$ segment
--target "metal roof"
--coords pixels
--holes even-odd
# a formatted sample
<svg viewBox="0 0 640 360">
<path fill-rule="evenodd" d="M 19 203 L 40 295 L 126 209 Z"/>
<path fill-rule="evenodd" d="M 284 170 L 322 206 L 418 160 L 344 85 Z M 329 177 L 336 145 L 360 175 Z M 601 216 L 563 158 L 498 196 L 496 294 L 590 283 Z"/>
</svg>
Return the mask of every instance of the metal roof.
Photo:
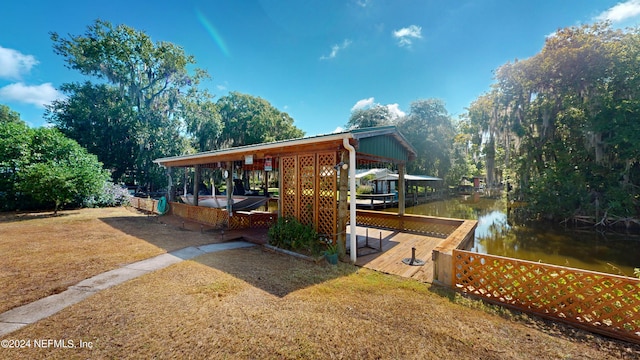
<svg viewBox="0 0 640 360">
<path fill-rule="evenodd" d="M 165 166 L 187 166 L 211 162 L 235 160 L 239 160 L 245 155 L 260 153 L 265 154 L 290 151 L 295 148 L 309 148 L 316 149 L 323 146 L 341 146 L 342 139 L 348 138 L 355 147 L 359 155 L 365 154 L 372 157 L 403 162 L 413 160 L 416 156 L 416 151 L 400 133 L 395 126 L 386 126 L 351 130 L 335 133 L 257 144 L 229 148 L 184 155 L 160 158 L 153 161 L 158 164 Z"/>
</svg>

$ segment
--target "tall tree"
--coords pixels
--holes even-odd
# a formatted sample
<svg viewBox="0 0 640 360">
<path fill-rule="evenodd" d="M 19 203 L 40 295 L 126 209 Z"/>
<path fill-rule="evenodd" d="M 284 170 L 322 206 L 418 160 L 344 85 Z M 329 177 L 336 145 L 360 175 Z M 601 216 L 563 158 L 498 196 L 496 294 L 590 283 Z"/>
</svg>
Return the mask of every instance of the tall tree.
<svg viewBox="0 0 640 360">
<path fill-rule="evenodd" d="M 182 135 L 184 128 L 181 118 L 177 115 L 181 98 L 207 74 L 199 69 L 195 69 L 191 75 L 186 68 L 195 63 L 194 57 L 186 54 L 182 48 L 166 41 L 154 43 L 147 34 L 124 25 L 114 26 L 109 22 L 98 20 L 82 35 L 71 35 L 65 38 L 54 32 L 51 36 L 55 53 L 64 57 L 68 67 L 88 76 L 93 76 L 114 85 L 135 115 L 136 123 L 135 142 L 138 148 L 134 172 L 139 183 L 150 185 L 154 182 L 163 183 L 165 178 L 160 169 L 152 163 L 153 158 L 183 153 L 186 143 Z"/>
<path fill-rule="evenodd" d="M 492 132 L 509 136 L 494 137 L 505 151 L 507 164 L 511 161 L 510 154 L 514 154 L 514 165 L 522 195 L 527 198 L 532 212 L 558 218 L 566 218 L 575 215 L 599 216 L 605 214 L 627 217 L 638 214 L 640 191 L 640 165 L 637 160 L 640 153 L 640 144 L 630 136 L 640 130 L 637 119 L 640 112 L 640 102 L 638 89 L 640 74 L 640 29 L 614 30 L 607 24 L 597 24 L 561 29 L 548 38 L 541 52 L 528 59 L 505 64 L 496 71 L 496 83 L 490 97 L 492 104 L 487 106 L 485 99 L 479 98 L 470 109 L 470 118 L 483 129 L 485 138 Z M 494 116 L 479 116 L 483 111 L 487 114 L 493 111 Z"/>
<path fill-rule="evenodd" d="M 0 105 L 0 210 L 14 210 L 19 202 L 18 197 L 17 185 L 19 182 L 19 170 L 24 168 L 28 163 L 29 148 L 32 131 L 26 123 L 21 120 L 19 114 L 13 111 L 8 107 L 4 105 Z"/>
<path fill-rule="evenodd" d="M 304 136 L 304 132 L 295 126 L 292 119 L 287 113 L 281 112 L 274 107 L 267 101 L 262 98 L 236 92 L 231 92 L 230 94 L 219 99 L 216 104 L 220 113 L 222 122 L 224 127 L 221 134 L 219 145 L 223 148 L 261 143 L 296 138 Z"/>
<path fill-rule="evenodd" d="M 219 148 L 220 137 L 223 129 L 222 119 L 216 105 L 211 98 L 213 98 L 208 92 L 195 89 L 190 89 L 191 94 L 182 99 L 181 106 L 181 116 L 185 119 L 187 130 L 193 137 L 193 145 L 197 151 L 204 151 L 213 150 Z"/>
<path fill-rule="evenodd" d="M 418 153 L 417 159 L 408 165 L 407 170 L 409 172 L 445 177 L 451 166 L 451 155 L 453 140 L 455 133 L 452 121 L 443 102 L 437 99 L 416 100 L 411 105 L 409 114 L 403 118 L 399 119 L 398 127 L 401 132 L 416 149 Z"/>
<path fill-rule="evenodd" d="M 378 104 L 377 105 L 364 109 L 357 109 L 353 111 L 346 126 L 349 129 L 373 127 L 389 125 L 393 124 L 396 119 L 390 112 L 388 107 Z"/>
<path fill-rule="evenodd" d="M 81 84 L 76 83 L 64 84 L 61 89 L 69 96 L 64 99 L 54 101 L 47 111 L 46 116 L 62 133 L 80 143 L 91 153 L 97 155 L 99 160 L 112 172 L 112 176 L 115 181 L 132 182 L 126 176 L 127 172 L 135 168 L 139 150 L 136 138 L 138 130 L 136 116 L 125 99 L 116 88 L 107 84 L 94 85 L 89 82 Z"/>
</svg>

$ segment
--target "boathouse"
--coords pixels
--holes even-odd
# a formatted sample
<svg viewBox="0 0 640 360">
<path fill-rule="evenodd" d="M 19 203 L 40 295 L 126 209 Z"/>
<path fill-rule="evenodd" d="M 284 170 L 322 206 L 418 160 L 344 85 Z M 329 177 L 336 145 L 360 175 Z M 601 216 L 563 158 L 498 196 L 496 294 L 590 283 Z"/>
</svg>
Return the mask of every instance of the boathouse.
<svg viewBox="0 0 640 360">
<path fill-rule="evenodd" d="M 233 185 L 233 172 L 240 169 L 269 172 L 277 172 L 279 192 L 278 201 L 278 216 L 292 216 L 304 223 L 312 224 L 317 231 L 344 243 L 346 240 L 345 229 L 348 222 L 352 234 L 356 234 L 356 206 L 351 206 L 348 212 L 348 194 L 356 194 L 356 166 L 374 163 L 387 163 L 397 167 L 399 180 L 399 215 L 404 213 L 404 178 L 406 170 L 406 163 L 416 158 L 416 151 L 394 126 L 357 129 L 337 133 L 223 149 L 157 159 L 153 161 L 166 168 L 169 179 L 169 201 L 173 201 L 172 168 L 193 168 L 193 194 L 199 194 L 200 174 L 202 168 L 218 169 L 226 176 L 227 194 L 231 200 Z M 233 201 L 229 201 L 227 209 L 229 216 L 233 216 Z M 354 249 L 358 246 L 354 235 L 351 240 L 350 248 Z M 356 251 L 350 251 L 351 261 L 356 262 Z M 194 205 L 198 207 L 198 197 L 194 196 Z"/>
</svg>

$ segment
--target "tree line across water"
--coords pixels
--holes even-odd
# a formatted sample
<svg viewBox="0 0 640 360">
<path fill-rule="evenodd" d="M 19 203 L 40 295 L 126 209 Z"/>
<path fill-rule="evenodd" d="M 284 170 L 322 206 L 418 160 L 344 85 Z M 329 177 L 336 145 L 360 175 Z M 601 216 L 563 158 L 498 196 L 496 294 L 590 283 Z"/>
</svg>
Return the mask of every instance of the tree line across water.
<svg viewBox="0 0 640 360">
<path fill-rule="evenodd" d="M 561 29 L 548 37 L 541 51 L 528 59 L 510 61 L 495 70 L 495 82 L 488 91 L 472 102 L 465 113 L 455 120 L 449 115 L 443 102 L 435 98 L 413 101 L 408 115 L 397 117 L 387 106 L 377 105 L 353 111 L 345 126 L 350 129 L 395 124 L 418 152 L 418 158 L 407 166 L 409 173 L 439 176 L 453 187 L 465 176 L 484 176 L 488 186 L 510 186 L 512 198 L 527 204 L 520 209 L 528 219 L 585 219 L 607 225 L 617 222 L 634 223 L 640 211 L 640 166 L 638 162 L 640 150 L 640 32 L 636 29 L 618 30 L 605 23 Z M 166 42 L 155 42 L 145 33 L 124 25 L 116 26 L 100 19 L 88 27 L 85 34 L 65 37 L 51 33 L 54 51 L 65 59 L 66 66 L 87 77 L 86 82 L 62 84 L 61 89 L 67 98 L 53 102 L 44 115 L 53 128 L 30 129 L 7 106 L 0 107 L 0 194 L 3 209 L 15 209 L 26 202 L 53 201 L 51 192 L 38 194 L 47 184 L 64 183 L 55 207 L 70 203 L 99 203 L 97 194 L 109 187 L 104 183 L 136 184 L 150 191 L 166 186 L 166 171 L 154 164 L 154 158 L 302 137 L 305 133 L 295 126 L 292 118 L 260 97 L 233 92 L 214 101 L 214 95 L 199 86 L 209 75 L 204 69 L 192 68 L 197 62 L 179 46 Z M 81 174 L 72 174 L 74 169 L 87 169 Z M 95 183 L 86 179 L 94 173 Z"/>
</svg>

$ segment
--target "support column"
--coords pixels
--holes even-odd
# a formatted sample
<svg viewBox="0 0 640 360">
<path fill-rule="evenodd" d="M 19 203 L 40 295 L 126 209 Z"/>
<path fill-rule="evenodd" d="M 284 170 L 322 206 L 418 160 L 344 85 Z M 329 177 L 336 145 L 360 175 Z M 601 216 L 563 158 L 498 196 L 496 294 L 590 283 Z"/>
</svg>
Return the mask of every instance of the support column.
<svg viewBox="0 0 640 360">
<path fill-rule="evenodd" d="M 195 165 L 194 170 L 194 174 L 193 195 L 193 202 L 194 206 L 198 206 L 198 198 L 200 179 L 200 165 Z"/>
<path fill-rule="evenodd" d="M 338 203 L 337 234 L 337 240 L 339 252 L 339 256 L 344 256 L 346 252 L 346 226 L 348 215 L 347 193 L 349 185 L 348 178 L 348 170 L 341 166 L 338 168 L 339 174 L 339 196 Z M 341 152 L 340 157 L 340 163 L 348 163 L 348 156 L 346 152 Z"/>
<path fill-rule="evenodd" d="M 229 216 L 232 216 L 233 202 L 232 196 L 233 192 L 233 175 L 234 171 L 233 166 L 233 162 L 229 161 L 227 162 L 226 163 L 226 170 L 228 173 L 228 175 L 226 179 L 226 183 L 227 191 L 226 189 L 227 197 L 227 206 L 226 206 Z"/>
<path fill-rule="evenodd" d="M 398 171 L 399 175 L 398 182 L 398 211 L 399 215 L 405 215 L 405 207 L 406 203 L 405 198 L 405 179 L 406 165 L 403 163 L 398 164 Z"/>
<path fill-rule="evenodd" d="M 284 195 L 283 188 L 283 164 L 282 157 L 279 157 L 277 161 L 278 161 L 278 194 L 279 194 L 278 199 L 278 207 L 277 211 L 278 219 L 282 217 L 283 195 Z"/>
<path fill-rule="evenodd" d="M 186 200 L 186 197 L 188 189 L 188 168 L 186 167 L 184 167 L 184 175 L 183 194 L 185 197 Z"/>
<path fill-rule="evenodd" d="M 171 202 L 175 201 L 174 194 L 174 188 L 172 178 L 172 167 L 167 167 L 168 184 L 167 191 L 167 199 L 170 203 Z"/>
</svg>

